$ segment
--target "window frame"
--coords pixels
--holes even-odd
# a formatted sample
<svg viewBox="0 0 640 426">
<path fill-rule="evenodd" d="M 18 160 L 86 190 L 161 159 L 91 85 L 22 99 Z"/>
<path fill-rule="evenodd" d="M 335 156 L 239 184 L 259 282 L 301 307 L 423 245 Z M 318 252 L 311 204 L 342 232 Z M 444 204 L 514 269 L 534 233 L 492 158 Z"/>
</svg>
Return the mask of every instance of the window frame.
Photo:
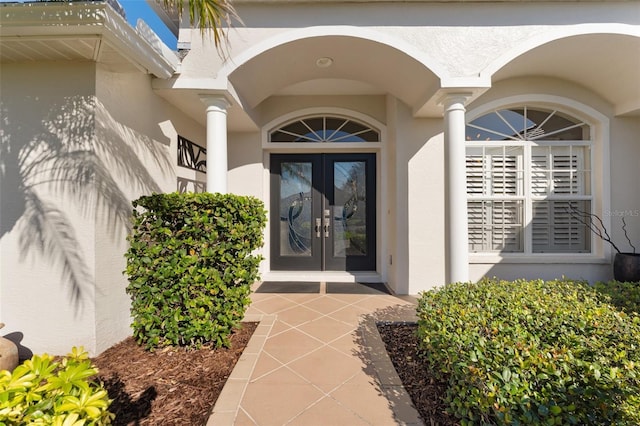
<svg viewBox="0 0 640 426">
<path fill-rule="evenodd" d="M 381 152 L 384 148 L 387 138 L 385 125 L 373 117 L 359 112 L 347 109 L 334 107 L 330 108 L 314 107 L 290 112 L 266 124 L 262 130 L 262 149 L 271 152 L 356 152 Z M 379 142 L 271 142 L 270 134 L 279 128 L 294 122 L 320 116 L 329 116 L 353 121 L 371 128 L 379 134 Z"/>
<path fill-rule="evenodd" d="M 513 96 L 495 100 L 469 110 L 466 115 L 466 124 L 494 111 L 526 107 L 533 109 L 554 110 L 583 122 L 590 127 L 589 141 L 553 141 L 547 140 L 519 141 L 496 141 L 495 146 L 526 145 L 530 148 L 524 148 L 524 166 L 526 170 L 524 179 L 526 204 L 523 215 L 523 230 L 524 248 L 523 252 L 476 252 L 469 250 L 469 261 L 473 264 L 520 263 L 608 263 L 611 256 L 611 249 L 590 232 L 590 253 L 555 252 L 551 253 L 533 253 L 532 222 L 532 208 L 535 197 L 531 192 L 531 160 L 532 146 L 588 146 L 591 165 L 589 169 L 591 194 L 587 196 L 591 202 L 591 211 L 601 217 L 605 225 L 610 229 L 610 218 L 602 213 L 609 211 L 610 194 L 608 184 L 610 180 L 609 151 L 609 120 L 605 115 L 588 106 L 574 100 L 553 95 L 531 94 Z M 465 149 L 473 145 L 465 139 Z M 492 143 L 481 143 L 478 147 L 490 145 Z M 547 195 L 541 199 L 549 199 Z"/>
</svg>

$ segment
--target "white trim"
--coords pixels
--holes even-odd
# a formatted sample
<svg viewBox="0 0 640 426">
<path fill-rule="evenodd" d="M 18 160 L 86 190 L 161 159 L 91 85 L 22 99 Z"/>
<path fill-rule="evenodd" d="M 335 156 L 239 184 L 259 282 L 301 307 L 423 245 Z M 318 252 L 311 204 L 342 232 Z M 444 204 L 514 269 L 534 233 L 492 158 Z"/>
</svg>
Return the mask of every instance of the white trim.
<svg viewBox="0 0 640 426">
<path fill-rule="evenodd" d="M 300 148 L 304 150 L 318 148 L 325 150 L 333 147 L 346 148 L 351 149 L 359 147 L 378 149 L 386 138 L 386 127 L 383 123 L 368 115 L 357 111 L 344 108 L 334 107 L 312 107 L 291 112 L 274 119 L 262 126 L 261 135 L 263 149 L 282 148 L 296 149 Z M 377 130 L 380 134 L 380 142 L 334 143 L 274 143 L 268 142 L 269 133 L 273 130 L 296 120 L 310 117 L 317 115 L 328 115 L 355 119 Z"/>
<path fill-rule="evenodd" d="M 228 146 L 227 117 L 228 109 L 230 105 L 224 96 L 214 95 L 213 96 L 200 94 L 200 100 L 206 105 L 206 144 L 207 154 L 206 161 L 207 173 L 206 177 L 207 181 L 206 192 L 227 194 L 228 164 Z"/>
<path fill-rule="evenodd" d="M 312 107 L 294 111 L 283 115 L 265 124 L 261 130 L 261 135 L 263 154 L 263 198 L 268 209 L 271 198 L 270 193 L 270 153 L 329 153 L 370 152 L 376 154 L 376 225 L 376 271 L 358 272 L 312 271 L 271 271 L 270 259 L 271 235 L 270 217 L 267 218 L 262 253 L 264 260 L 261 266 L 261 275 L 264 280 L 288 281 L 293 279 L 305 281 L 333 281 L 338 280 L 349 281 L 356 279 L 365 282 L 387 282 L 387 272 L 388 240 L 387 233 L 391 227 L 387 224 L 388 194 L 388 184 L 385 177 L 389 175 L 386 157 L 386 148 L 387 132 L 386 125 L 370 116 L 353 110 L 335 107 Z M 283 124 L 290 122 L 298 118 L 308 117 L 313 115 L 335 115 L 346 118 L 353 118 L 379 131 L 380 135 L 380 143 L 268 143 L 269 132 Z"/>
<path fill-rule="evenodd" d="M 551 253 L 537 254 L 533 255 L 527 254 L 505 254 L 501 255 L 493 253 L 469 253 L 469 264 L 610 264 L 609 258 L 590 254 L 572 254 L 568 253 L 564 254 Z"/>
<path fill-rule="evenodd" d="M 268 271 L 263 273 L 261 277 L 263 281 L 280 281 L 323 282 L 367 282 L 371 283 L 386 282 L 382 274 L 375 272 L 353 272 L 331 271 Z"/>
<path fill-rule="evenodd" d="M 442 101 L 444 108 L 444 136 L 446 169 L 445 184 L 446 190 L 447 234 L 449 241 L 447 248 L 447 282 L 467 282 L 469 278 L 469 244 L 466 172 L 466 153 L 465 132 L 466 127 L 465 102 L 470 98 L 471 94 L 461 93 L 454 93 L 446 96 Z"/>
<path fill-rule="evenodd" d="M 590 106 L 569 98 L 559 96 L 536 93 L 537 94 L 523 94 L 505 97 L 482 104 L 469 109 L 466 118 L 467 123 L 485 114 L 495 110 L 524 105 L 551 108 L 570 114 L 588 124 L 593 132 L 590 136 L 592 151 L 591 184 L 594 210 L 602 220 L 606 228 L 610 230 L 611 220 L 603 213 L 610 210 L 610 185 L 611 180 L 610 171 L 610 121 L 608 117 Z M 612 250 L 610 246 L 592 234 L 591 246 L 592 253 L 584 254 L 556 253 L 552 254 L 534 253 L 524 255 L 519 253 L 501 255 L 493 253 L 482 254 L 476 253 L 470 253 L 470 263 L 609 263 L 612 256 Z M 600 177 L 597 181 L 596 174 Z"/>
<path fill-rule="evenodd" d="M 264 138 L 263 141 L 263 149 L 276 153 L 278 152 L 283 153 L 291 152 L 292 153 L 300 153 L 304 152 L 308 153 L 341 152 L 375 152 L 381 149 L 381 143 L 367 143 L 363 142 L 345 143 L 338 142 L 334 143 L 268 143 L 264 144 Z"/>
</svg>

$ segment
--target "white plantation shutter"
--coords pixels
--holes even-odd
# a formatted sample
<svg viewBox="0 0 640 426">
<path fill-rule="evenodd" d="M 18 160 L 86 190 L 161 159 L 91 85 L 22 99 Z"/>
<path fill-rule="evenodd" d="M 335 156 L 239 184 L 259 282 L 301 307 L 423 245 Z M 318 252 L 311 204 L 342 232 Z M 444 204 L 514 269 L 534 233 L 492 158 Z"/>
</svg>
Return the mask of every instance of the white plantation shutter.
<svg viewBox="0 0 640 426">
<path fill-rule="evenodd" d="M 523 246 L 522 241 L 522 201 L 512 198 L 520 195 L 522 191 L 521 167 L 522 161 L 521 149 L 517 147 L 500 147 L 498 148 L 483 148 L 479 151 L 468 150 L 467 163 L 468 220 L 470 250 L 475 251 L 521 251 Z"/>
<path fill-rule="evenodd" d="M 554 111 L 533 110 L 525 108 L 503 110 L 488 114 L 470 123 L 467 128 L 467 184 L 470 252 L 590 253 L 590 234 L 584 225 L 570 215 L 571 208 L 586 212 L 592 212 L 592 199 L 590 179 L 591 145 L 589 127 L 584 123 Z"/>
<path fill-rule="evenodd" d="M 532 202 L 532 252 L 587 252 L 589 247 L 589 240 L 586 228 L 570 214 L 571 208 L 590 212 L 590 205 L 587 201 L 571 200 L 573 196 L 585 195 L 586 187 L 584 180 L 585 173 L 584 160 L 586 147 L 576 146 L 538 146 L 532 148 L 531 181 L 532 194 L 535 198 Z"/>
<path fill-rule="evenodd" d="M 485 241 L 484 225 L 485 221 L 484 209 L 482 201 L 476 201 L 469 199 L 467 204 L 468 214 L 468 234 L 470 249 L 472 251 L 482 251 L 486 248 Z M 469 154 L 466 158 L 467 188 L 467 194 L 471 197 L 476 197 L 484 195 L 484 167 L 485 159 L 481 150 L 479 152 Z"/>
<path fill-rule="evenodd" d="M 590 239 L 587 229 L 569 213 L 571 208 L 583 211 L 590 211 L 590 202 L 586 201 L 542 201 L 538 202 L 534 201 L 532 226 L 533 238 L 533 253 L 554 252 L 588 252 Z"/>
</svg>

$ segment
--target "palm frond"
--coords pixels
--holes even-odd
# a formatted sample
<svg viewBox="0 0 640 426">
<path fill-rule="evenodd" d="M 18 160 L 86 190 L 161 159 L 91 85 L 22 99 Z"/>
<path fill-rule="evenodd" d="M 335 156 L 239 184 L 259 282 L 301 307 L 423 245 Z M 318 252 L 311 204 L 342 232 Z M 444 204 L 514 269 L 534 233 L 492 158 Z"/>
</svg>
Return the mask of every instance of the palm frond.
<svg viewBox="0 0 640 426">
<path fill-rule="evenodd" d="M 40 254 L 43 259 L 48 260 L 51 264 L 60 266 L 62 270 L 62 280 L 68 284 L 71 302 L 77 307 L 76 314 L 82 306 L 85 286 L 93 280 L 92 276 L 86 264 L 73 227 L 64 213 L 52 204 L 42 200 L 34 191 L 28 190 L 25 193 L 26 204 L 25 211 L 21 219 L 25 223 L 19 238 L 19 246 L 23 256 L 30 254 Z"/>
<path fill-rule="evenodd" d="M 214 43 L 217 48 L 221 48 L 227 40 L 227 30 L 232 26 L 233 20 L 241 21 L 235 9 L 230 0 L 186 0 L 189 14 L 190 24 L 199 28 L 203 36 L 209 32 L 213 37 Z M 175 9 L 181 17 L 185 6 L 185 0 L 162 0 L 165 7 Z"/>
<path fill-rule="evenodd" d="M 29 184 L 27 188 L 32 189 L 38 186 L 45 185 L 61 197 L 67 197 L 76 202 L 84 215 L 93 216 L 98 209 L 102 214 L 98 216 L 106 219 L 106 224 L 116 231 L 114 235 L 123 230 L 128 230 L 130 226 L 131 204 L 113 178 L 112 173 L 98 157 L 91 151 L 82 151 L 78 150 L 62 154 L 52 154 L 51 158 L 29 177 Z M 156 188 L 157 184 L 150 187 Z"/>
<path fill-rule="evenodd" d="M 161 192 L 159 187 L 141 159 L 150 160 L 161 172 L 166 174 L 173 170 L 173 165 L 167 148 L 163 145 L 146 135 L 137 132 L 114 119 L 102 103 L 97 103 L 96 108 L 96 137 L 94 142 L 96 154 L 108 161 L 110 167 L 114 168 L 114 174 L 125 178 L 128 186 L 135 188 L 140 192 Z"/>
</svg>

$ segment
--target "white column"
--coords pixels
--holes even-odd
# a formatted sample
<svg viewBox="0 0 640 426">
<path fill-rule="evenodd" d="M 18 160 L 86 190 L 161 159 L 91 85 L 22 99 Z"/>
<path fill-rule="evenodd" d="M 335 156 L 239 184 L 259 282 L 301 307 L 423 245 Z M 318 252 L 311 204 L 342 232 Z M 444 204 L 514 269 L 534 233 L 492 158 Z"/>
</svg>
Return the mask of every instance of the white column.
<svg viewBox="0 0 640 426">
<path fill-rule="evenodd" d="M 449 94 L 443 101 L 444 107 L 445 129 L 444 133 L 445 141 L 445 149 L 447 165 L 447 195 L 448 203 L 447 207 L 448 225 L 448 272 L 449 282 L 465 282 L 469 280 L 468 220 L 467 210 L 465 143 L 465 103 L 469 96 L 465 94 Z"/>
<path fill-rule="evenodd" d="M 214 193 L 221 193 L 225 194 L 227 191 L 227 175 L 228 171 L 227 154 L 227 111 L 229 104 L 224 96 L 214 95 L 200 95 L 200 98 L 206 106 L 206 141 L 207 157 L 206 161 L 207 171 L 207 192 Z"/>
</svg>

